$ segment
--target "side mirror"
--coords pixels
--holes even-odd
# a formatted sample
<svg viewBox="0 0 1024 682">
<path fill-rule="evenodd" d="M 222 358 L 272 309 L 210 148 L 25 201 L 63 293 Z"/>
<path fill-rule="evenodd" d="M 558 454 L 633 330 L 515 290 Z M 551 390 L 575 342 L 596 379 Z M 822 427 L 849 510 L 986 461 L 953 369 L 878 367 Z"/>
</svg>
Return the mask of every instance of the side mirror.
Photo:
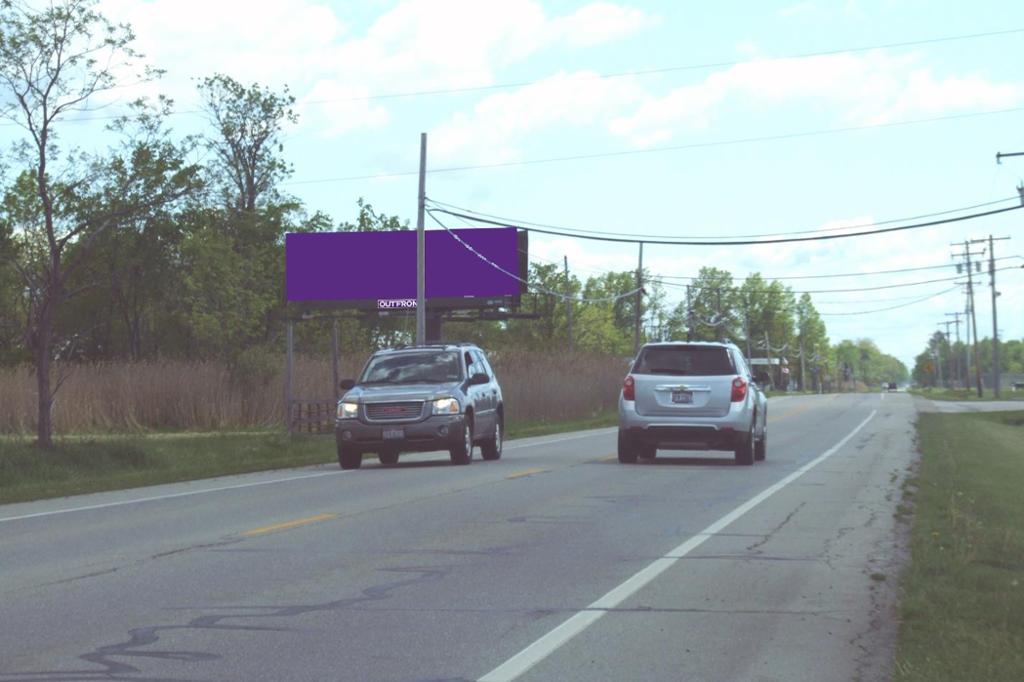
<svg viewBox="0 0 1024 682">
<path fill-rule="evenodd" d="M 479 385 L 483 385 L 489 383 L 490 379 L 488 375 L 484 373 L 475 373 L 470 377 L 469 382 L 469 386 Z"/>
<path fill-rule="evenodd" d="M 339 388 L 343 391 L 347 391 L 351 389 L 355 386 L 355 381 L 352 379 L 343 379 L 339 384 Z"/>
</svg>

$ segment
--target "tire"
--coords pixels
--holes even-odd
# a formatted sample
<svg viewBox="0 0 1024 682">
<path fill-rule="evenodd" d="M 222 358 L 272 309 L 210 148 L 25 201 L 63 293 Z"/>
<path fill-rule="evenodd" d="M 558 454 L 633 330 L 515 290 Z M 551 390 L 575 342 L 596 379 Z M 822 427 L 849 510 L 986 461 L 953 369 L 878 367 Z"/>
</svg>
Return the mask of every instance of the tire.
<svg viewBox="0 0 1024 682">
<path fill-rule="evenodd" d="M 620 430 L 618 434 L 618 459 L 620 463 L 629 464 L 636 463 L 638 458 L 638 449 L 626 433 Z"/>
<path fill-rule="evenodd" d="M 755 461 L 764 461 L 766 457 L 767 441 L 767 427 L 765 426 L 761 439 L 756 442 L 754 452 L 754 457 Z"/>
<path fill-rule="evenodd" d="M 387 466 L 392 466 L 397 464 L 399 457 L 399 451 L 395 450 L 388 450 L 384 451 L 378 452 L 378 459 L 381 464 Z"/>
<path fill-rule="evenodd" d="M 494 431 L 492 438 L 486 440 L 481 443 L 481 454 L 483 459 L 489 461 L 499 460 L 501 458 L 503 443 L 503 419 L 499 416 L 496 421 Z"/>
<path fill-rule="evenodd" d="M 655 459 L 657 454 L 657 450 L 656 446 L 651 446 L 645 445 L 638 448 L 638 455 L 640 459 L 651 460 Z"/>
<path fill-rule="evenodd" d="M 463 424 L 462 433 L 462 440 L 460 444 L 452 447 L 449 451 L 451 461 L 453 465 L 466 465 L 472 462 L 473 443 L 472 438 L 472 419 L 468 416 Z"/>
<path fill-rule="evenodd" d="M 736 464 L 746 466 L 753 465 L 754 461 L 754 452 L 755 448 L 754 441 L 754 425 L 752 424 L 749 431 L 739 435 L 736 442 L 734 451 Z"/>
<path fill-rule="evenodd" d="M 340 467 L 345 470 L 359 469 L 362 462 L 362 455 L 359 451 L 343 446 L 339 445 L 337 449 L 338 459 Z"/>
</svg>

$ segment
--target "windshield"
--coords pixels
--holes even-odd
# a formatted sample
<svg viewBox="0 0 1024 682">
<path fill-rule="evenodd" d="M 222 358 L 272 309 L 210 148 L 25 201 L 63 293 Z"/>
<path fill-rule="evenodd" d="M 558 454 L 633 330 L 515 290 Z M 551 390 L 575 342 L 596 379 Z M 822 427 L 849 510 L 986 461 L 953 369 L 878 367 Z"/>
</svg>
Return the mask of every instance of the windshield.
<svg viewBox="0 0 1024 682">
<path fill-rule="evenodd" d="M 365 384 L 447 383 L 459 381 L 461 379 L 457 352 L 434 352 L 385 354 L 371 359 L 363 373 L 359 383 Z"/>
<path fill-rule="evenodd" d="M 632 372 L 640 374 L 649 374 L 709 376 L 733 375 L 736 371 L 726 349 L 718 347 L 682 346 L 670 346 L 666 347 L 652 347 L 645 349 Z"/>
</svg>

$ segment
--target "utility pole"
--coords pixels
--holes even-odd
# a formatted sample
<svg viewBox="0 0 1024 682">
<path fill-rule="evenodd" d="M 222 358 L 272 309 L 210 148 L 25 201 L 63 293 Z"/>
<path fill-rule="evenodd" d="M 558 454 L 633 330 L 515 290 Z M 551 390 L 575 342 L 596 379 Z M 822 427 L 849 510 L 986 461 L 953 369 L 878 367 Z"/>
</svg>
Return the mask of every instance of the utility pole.
<svg viewBox="0 0 1024 682">
<path fill-rule="evenodd" d="M 951 341 L 950 328 L 955 322 L 947 320 L 939 323 L 940 327 L 942 325 L 946 326 L 945 339 L 949 350 L 947 360 L 947 381 L 948 387 L 953 388 L 953 383 L 955 378 L 954 367 L 954 356 L 952 343 Z"/>
<path fill-rule="evenodd" d="M 961 341 L 959 332 L 960 328 L 960 312 L 954 312 L 952 313 L 945 313 L 945 315 L 955 317 L 954 321 L 951 324 L 955 325 L 956 331 L 956 343 L 959 345 Z M 953 353 L 951 348 L 951 356 L 953 357 L 955 374 L 956 381 L 959 382 L 961 378 L 960 357 L 958 353 Z M 955 383 L 952 387 L 956 388 Z"/>
<path fill-rule="evenodd" d="M 574 300 L 571 288 L 571 283 L 569 275 L 567 255 L 564 258 L 564 267 L 566 290 L 567 322 L 568 350 L 573 351 L 574 342 L 573 337 L 573 316 Z"/>
<path fill-rule="evenodd" d="M 417 224 L 417 296 L 416 319 L 416 345 L 422 345 L 426 344 L 426 311 L 425 288 L 425 229 L 424 225 L 425 209 L 425 183 L 427 134 L 423 132 L 421 138 Z"/>
<path fill-rule="evenodd" d="M 692 304 L 691 289 L 691 285 L 686 285 L 687 314 L 686 323 L 686 338 L 687 342 L 692 341 L 693 319 Z"/>
<path fill-rule="evenodd" d="M 991 235 L 986 239 L 973 240 L 969 243 L 981 243 L 988 242 L 989 258 L 989 269 L 992 305 L 993 334 L 992 341 L 992 356 L 993 360 L 992 375 L 992 381 L 993 393 L 996 398 L 1000 398 L 1000 350 L 998 334 L 997 311 L 997 304 L 996 299 L 1000 295 L 996 288 L 995 277 L 995 266 L 994 241 L 1010 240 L 1010 237 L 995 238 Z"/>
<path fill-rule="evenodd" d="M 801 334 L 799 354 L 800 356 L 800 390 L 802 391 L 806 390 L 805 387 L 805 370 L 804 347 L 804 342 Z"/>
<path fill-rule="evenodd" d="M 974 344 L 973 348 L 975 365 L 975 372 L 977 393 L 979 398 L 983 396 L 983 392 L 981 376 L 980 357 L 978 346 L 978 341 L 976 317 L 974 302 L 973 277 L 973 270 L 974 264 L 970 257 L 974 255 L 984 255 L 984 252 L 970 252 L 970 242 L 966 240 L 963 242 L 964 252 L 961 254 L 967 267 L 968 285 L 968 303 L 970 319 L 970 323 L 969 328 L 974 338 Z"/>
<path fill-rule="evenodd" d="M 642 272 L 643 268 L 643 242 L 639 242 L 639 251 L 638 266 L 636 276 L 636 285 L 637 289 L 635 307 L 634 340 L 634 356 L 639 352 L 641 337 L 641 325 L 643 286 Z"/>
</svg>

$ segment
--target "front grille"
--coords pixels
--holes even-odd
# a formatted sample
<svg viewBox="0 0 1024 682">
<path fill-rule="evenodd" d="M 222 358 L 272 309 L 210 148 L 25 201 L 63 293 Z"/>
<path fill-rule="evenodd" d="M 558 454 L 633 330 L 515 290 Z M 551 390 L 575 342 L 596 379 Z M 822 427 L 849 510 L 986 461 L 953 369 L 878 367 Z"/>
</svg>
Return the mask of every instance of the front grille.
<svg viewBox="0 0 1024 682">
<path fill-rule="evenodd" d="M 417 419 L 421 416 L 423 408 L 423 401 L 407 401 L 405 402 L 393 402 L 369 403 L 365 405 L 366 418 L 371 421 L 397 421 Z"/>
</svg>

